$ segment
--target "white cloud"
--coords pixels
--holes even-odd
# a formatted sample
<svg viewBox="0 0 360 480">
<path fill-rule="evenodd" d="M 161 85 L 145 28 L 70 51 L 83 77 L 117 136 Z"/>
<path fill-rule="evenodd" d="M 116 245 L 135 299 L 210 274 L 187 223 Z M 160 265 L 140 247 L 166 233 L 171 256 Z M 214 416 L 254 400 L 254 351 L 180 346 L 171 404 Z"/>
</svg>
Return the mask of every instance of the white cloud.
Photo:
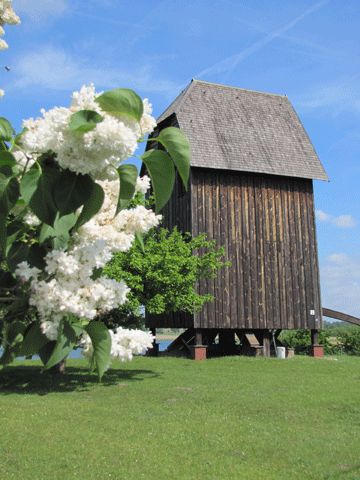
<svg viewBox="0 0 360 480">
<path fill-rule="evenodd" d="M 352 228 L 356 226 L 356 222 L 354 218 L 350 215 L 342 215 L 332 219 L 332 223 L 336 226 L 340 228 Z"/>
<path fill-rule="evenodd" d="M 91 61 L 83 57 L 77 58 L 64 50 L 52 47 L 45 47 L 24 55 L 17 60 L 13 68 L 17 76 L 13 87 L 18 88 L 38 87 L 54 90 L 61 90 L 65 91 L 78 89 L 83 84 L 93 82 L 98 90 L 120 86 L 129 87 L 145 93 L 159 93 L 171 98 L 180 90 L 181 86 L 170 80 L 159 78 L 155 74 L 151 65 L 144 65 L 136 67 L 132 70 L 124 70 L 119 67 L 105 67 L 97 63 L 96 57 Z"/>
<path fill-rule="evenodd" d="M 13 3 L 14 9 L 20 16 L 24 15 L 35 21 L 45 20 L 51 17 L 55 17 L 62 16 L 69 8 L 69 0 L 14 0 Z"/>
<path fill-rule="evenodd" d="M 352 228 L 356 226 L 357 225 L 357 221 L 349 214 L 337 216 L 333 216 L 321 210 L 316 210 L 316 219 L 321 222 L 324 222 L 329 223 L 339 228 Z"/>
<path fill-rule="evenodd" d="M 330 215 L 321 210 L 316 210 L 316 218 L 320 221 L 327 221 L 331 218 Z"/>
<path fill-rule="evenodd" d="M 322 303 L 324 307 L 344 312 L 356 316 L 360 316 L 360 257 L 356 256 L 352 257 L 344 253 L 335 253 L 328 256 L 320 266 L 320 271 L 322 298 Z"/>
<path fill-rule="evenodd" d="M 292 98 L 298 108 L 313 110 L 314 109 L 320 109 L 331 110 L 335 115 L 345 111 L 351 111 L 356 113 L 360 113 L 360 96 L 359 75 L 344 80 L 332 83 L 319 85 L 312 88 L 310 92 Z"/>
</svg>

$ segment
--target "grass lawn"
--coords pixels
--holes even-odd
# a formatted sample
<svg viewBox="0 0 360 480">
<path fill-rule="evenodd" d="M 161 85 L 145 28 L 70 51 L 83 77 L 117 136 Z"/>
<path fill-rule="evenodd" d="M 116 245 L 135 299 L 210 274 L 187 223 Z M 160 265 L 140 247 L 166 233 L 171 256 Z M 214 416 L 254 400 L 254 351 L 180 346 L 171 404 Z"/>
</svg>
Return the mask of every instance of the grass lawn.
<svg viewBox="0 0 360 480">
<path fill-rule="evenodd" d="M 69 361 L 66 375 L 61 380 L 42 373 L 35 361 L 9 367 L 0 373 L 0 478 L 21 480 L 122 479 L 219 479 L 270 480 L 321 479 L 360 480 L 360 358 L 341 356 L 319 360 L 303 357 L 287 360 L 235 357 L 221 358 L 200 362 L 176 358 L 139 358 L 128 364 L 118 364 L 105 376 L 103 384 L 98 384 L 95 377 L 88 375 L 85 362 L 78 360 Z"/>
</svg>

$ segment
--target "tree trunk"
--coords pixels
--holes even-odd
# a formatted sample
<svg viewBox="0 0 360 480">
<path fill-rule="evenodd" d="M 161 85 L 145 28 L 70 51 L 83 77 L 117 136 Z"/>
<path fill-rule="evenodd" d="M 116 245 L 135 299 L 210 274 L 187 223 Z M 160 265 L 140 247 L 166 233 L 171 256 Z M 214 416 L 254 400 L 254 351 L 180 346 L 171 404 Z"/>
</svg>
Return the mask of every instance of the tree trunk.
<svg viewBox="0 0 360 480">
<path fill-rule="evenodd" d="M 66 361 L 65 359 L 55 365 L 50 369 L 49 370 L 50 373 L 54 375 L 63 375 L 65 372 Z"/>
</svg>

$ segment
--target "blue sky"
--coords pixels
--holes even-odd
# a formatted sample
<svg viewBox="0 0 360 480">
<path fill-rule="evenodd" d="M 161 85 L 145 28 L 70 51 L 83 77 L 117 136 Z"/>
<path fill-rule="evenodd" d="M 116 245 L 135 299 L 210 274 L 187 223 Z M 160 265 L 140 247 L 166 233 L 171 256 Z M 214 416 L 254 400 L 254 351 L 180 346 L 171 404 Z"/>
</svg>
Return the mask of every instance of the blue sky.
<svg viewBox="0 0 360 480">
<path fill-rule="evenodd" d="M 356 0 L 296 0 L 254 0 L 250 1 L 222 0 L 166 0 L 162 1 L 94 0 L 13 0 L 14 9 L 21 16 L 22 25 L 5 29 L 10 49 L 1 53 L 0 85 L 7 92 L 0 104 L 0 115 L 8 117 L 18 129 L 22 119 L 38 115 L 40 109 L 69 104 L 70 93 L 85 83 L 94 82 L 98 90 L 122 86 L 132 88 L 153 103 L 155 116 L 159 114 L 193 77 L 255 90 L 286 94 L 296 109 L 330 178 L 330 182 L 315 182 L 318 237 L 323 305 L 360 316 L 360 198 L 358 185 L 360 177 L 360 48 L 359 37 L 360 3 Z M 9 73 L 4 69 L 5 64 L 11 67 Z"/>
</svg>

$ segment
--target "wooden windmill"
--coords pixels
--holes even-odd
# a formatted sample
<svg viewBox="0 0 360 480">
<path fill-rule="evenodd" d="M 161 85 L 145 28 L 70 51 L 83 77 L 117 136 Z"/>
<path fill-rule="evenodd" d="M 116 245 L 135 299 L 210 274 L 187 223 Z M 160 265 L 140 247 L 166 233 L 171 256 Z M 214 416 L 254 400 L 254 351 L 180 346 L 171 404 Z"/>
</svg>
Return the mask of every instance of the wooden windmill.
<svg viewBox="0 0 360 480">
<path fill-rule="evenodd" d="M 147 316 L 147 326 L 151 328 L 188 328 L 181 340 L 193 338 L 195 357 L 204 356 L 205 348 L 218 334 L 224 350 L 233 348 L 236 333 L 245 347 L 250 334 L 256 338 L 265 355 L 270 354 L 271 335 L 285 329 L 310 329 L 312 334 L 314 352 L 322 352 L 317 347 L 317 332 L 322 326 L 322 315 L 314 210 L 313 179 L 327 180 L 327 176 L 306 132 L 287 97 L 193 80 L 159 118 L 155 137 L 164 127 L 179 126 L 188 137 L 192 149 L 191 170 L 188 192 L 177 179 L 171 199 L 163 211 L 165 227 L 170 228 L 176 226 L 182 231 L 197 235 L 204 232 L 224 248 L 231 267 L 223 269 L 216 279 L 200 281 L 198 287 L 200 293 L 211 293 L 215 301 L 206 304 L 200 312 L 192 315 L 180 313 L 158 316 Z"/>
</svg>

